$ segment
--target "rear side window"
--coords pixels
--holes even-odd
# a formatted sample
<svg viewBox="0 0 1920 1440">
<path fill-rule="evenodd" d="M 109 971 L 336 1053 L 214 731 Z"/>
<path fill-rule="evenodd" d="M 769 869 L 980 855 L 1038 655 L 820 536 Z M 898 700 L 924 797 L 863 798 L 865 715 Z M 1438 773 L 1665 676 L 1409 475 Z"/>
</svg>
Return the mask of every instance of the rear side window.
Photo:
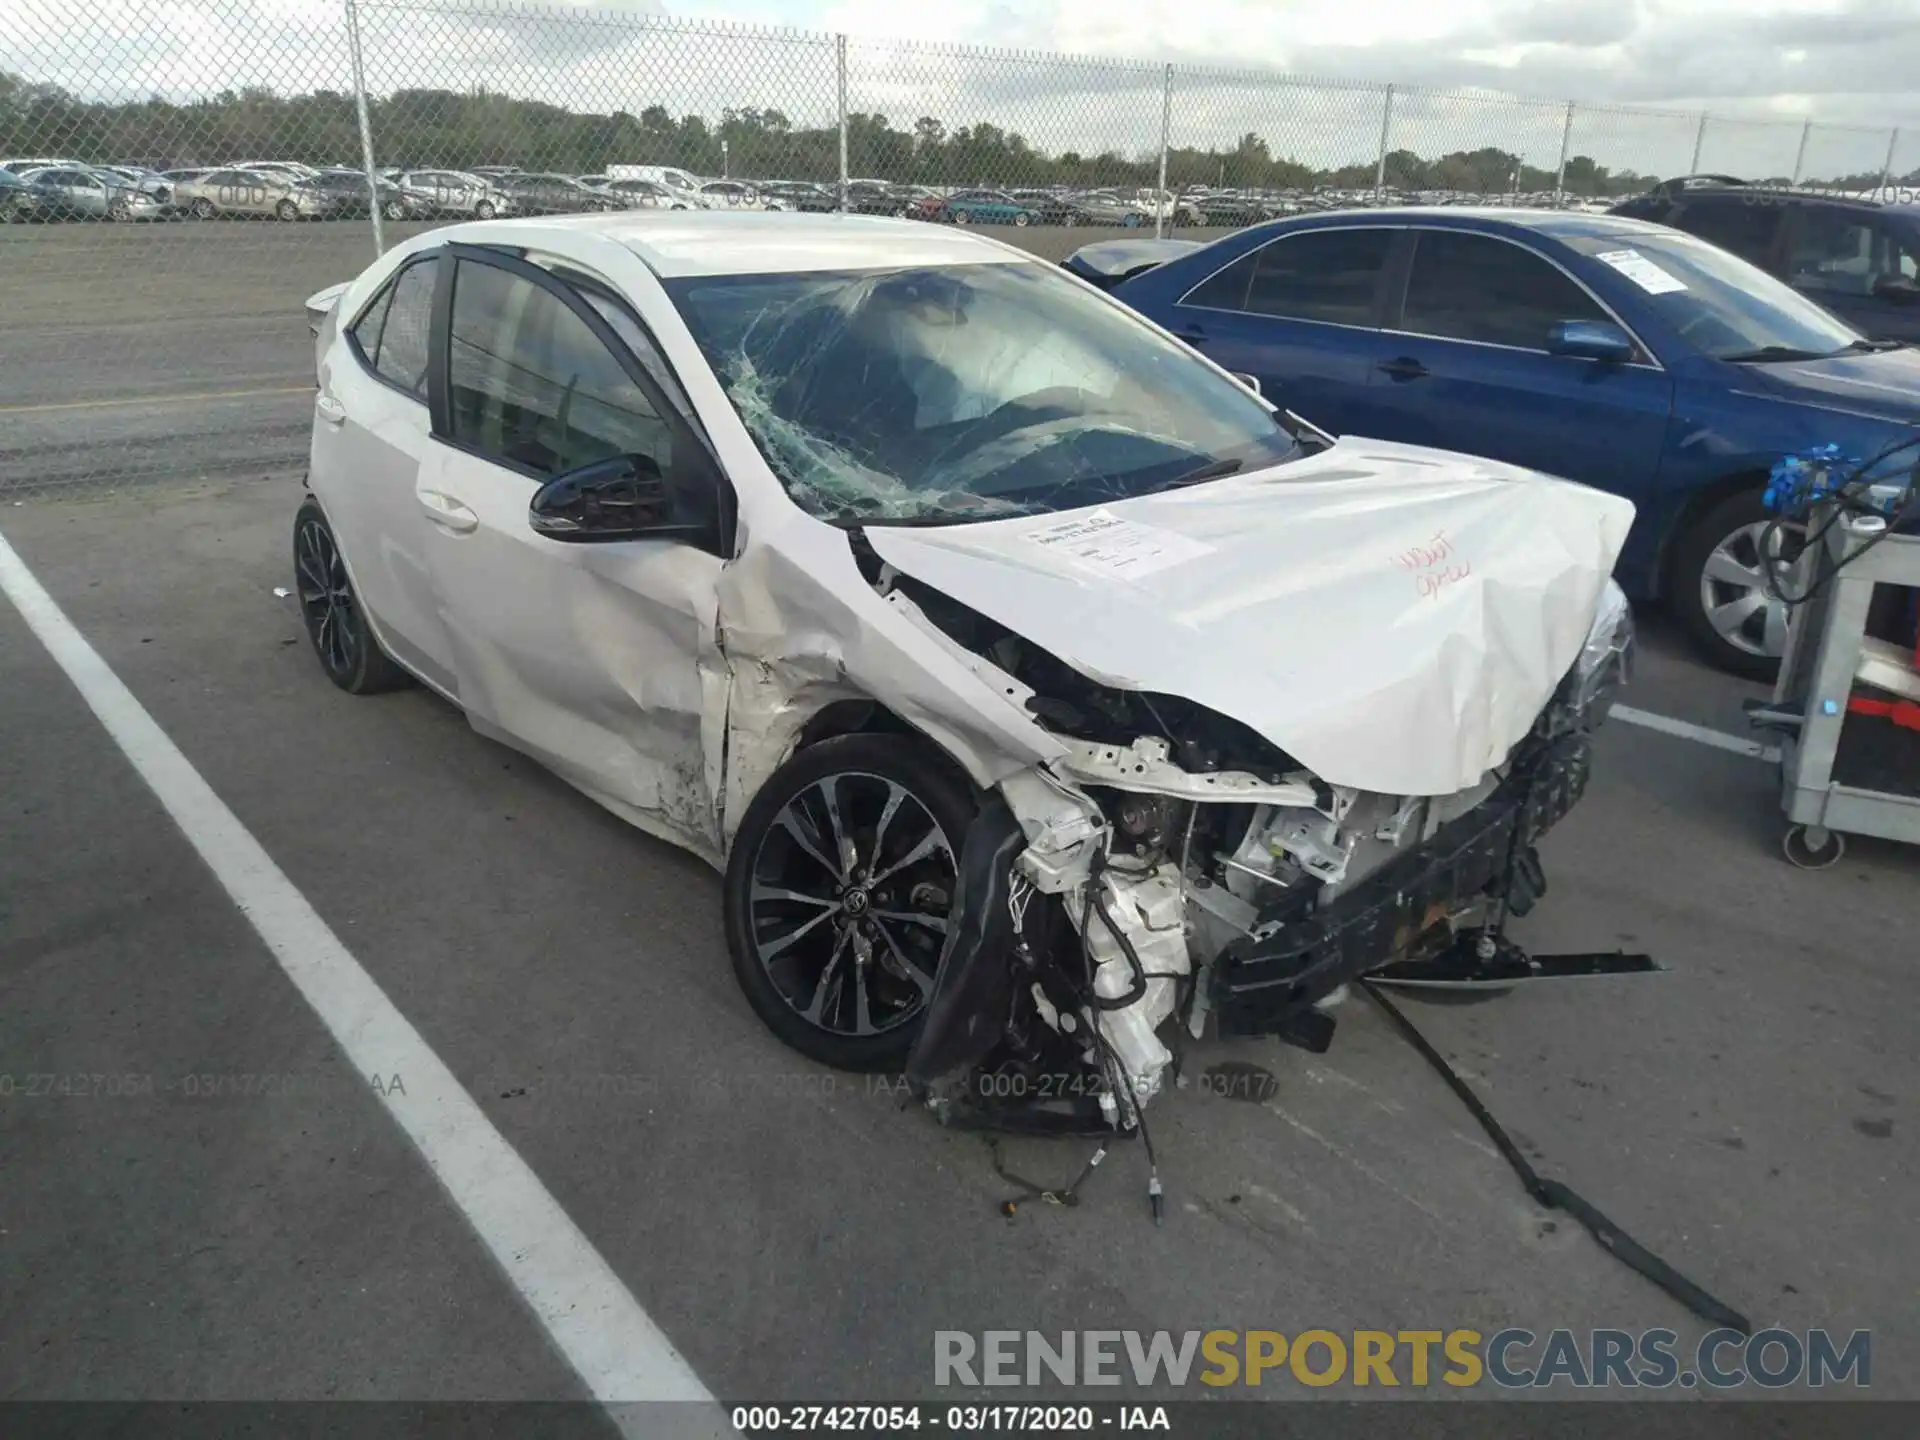
<svg viewBox="0 0 1920 1440">
<path fill-rule="evenodd" d="M 1280 237 L 1206 281 L 1186 302 L 1274 317 L 1353 326 L 1373 324 L 1376 294 L 1395 231 L 1381 228 L 1312 231 Z"/>
<path fill-rule="evenodd" d="M 1755 264 L 1764 264 L 1771 254 L 1784 208 L 1776 204 L 1758 204 L 1749 199 L 1722 196 L 1689 200 L 1669 223 L 1716 245 Z"/>
<path fill-rule="evenodd" d="M 484 263 L 461 261 L 456 273 L 448 364 L 452 439 L 471 450 L 540 476 L 554 477 L 595 461 L 626 455 L 649 458 L 664 476 L 671 468 L 671 433 L 666 423 L 620 362 L 580 317 L 550 291 L 520 276 Z"/>
<path fill-rule="evenodd" d="M 1859 297 L 1872 295 L 1881 280 L 1897 277 L 1913 279 L 1920 273 L 1920 246 L 1913 235 L 1902 235 L 1876 217 L 1809 205 L 1800 214 L 1788 248 L 1787 277 L 1795 287 L 1812 294 Z"/>
<path fill-rule="evenodd" d="M 1610 318 L 1583 288 L 1542 257 L 1518 245 L 1486 236 L 1463 232 L 1430 230 L 1419 232 L 1408 282 L 1402 328 L 1409 333 L 1544 351 L 1552 326 L 1565 320 L 1606 320 Z"/>
<path fill-rule="evenodd" d="M 393 279 L 349 333 L 365 362 L 383 379 L 404 392 L 425 401 L 434 284 L 438 266 L 434 257 L 409 264 Z"/>
</svg>

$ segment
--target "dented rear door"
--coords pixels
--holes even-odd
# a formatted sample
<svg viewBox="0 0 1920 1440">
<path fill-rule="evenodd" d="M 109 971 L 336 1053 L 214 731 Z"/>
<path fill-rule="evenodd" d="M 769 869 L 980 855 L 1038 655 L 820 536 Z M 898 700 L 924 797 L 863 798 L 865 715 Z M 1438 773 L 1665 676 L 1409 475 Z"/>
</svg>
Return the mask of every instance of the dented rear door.
<svg viewBox="0 0 1920 1440">
<path fill-rule="evenodd" d="M 434 384 L 435 438 L 417 485 L 416 508 L 452 647 L 458 698 L 475 727 L 521 748 L 633 823 L 712 856 L 719 849 L 708 745 L 722 719 L 710 697 L 724 697 L 715 627 L 721 557 L 692 543 L 667 538 L 595 543 L 553 541 L 529 527 L 528 505 L 544 480 L 612 454 L 639 454 L 669 471 L 680 438 L 635 376 L 631 356 L 618 354 L 582 312 L 577 295 L 530 264 L 474 257 L 463 249 L 441 320 L 442 345 Z"/>
</svg>

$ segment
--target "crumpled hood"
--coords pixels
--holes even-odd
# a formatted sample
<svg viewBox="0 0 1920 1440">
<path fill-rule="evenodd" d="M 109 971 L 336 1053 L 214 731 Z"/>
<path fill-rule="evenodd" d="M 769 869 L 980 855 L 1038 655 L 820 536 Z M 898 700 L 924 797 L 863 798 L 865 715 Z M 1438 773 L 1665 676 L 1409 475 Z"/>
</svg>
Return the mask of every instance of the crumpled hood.
<svg viewBox="0 0 1920 1440">
<path fill-rule="evenodd" d="M 1488 460 L 1349 437 L 1322 453 L 1272 469 L 1078 511 L 935 528 L 868 527 L 866 535 L 881 559 L 1011 629 L 1099 682 L 1116 688 L 1178 694 L 1251 726 L 1327 782 L 1395 795 L 1444 795 L 1472 786 L 1526 734 L 1579 653 L 1635 511 L 1629 501 Z"/>
<path fill-rule="evenodd" d="M 1909 424 L 1920 422 L 1920 351 L 1904 349 L 1843 355 L 1817 360 L 1748 365 L 1749 383 L 1798 401 Z"/>
</svg>

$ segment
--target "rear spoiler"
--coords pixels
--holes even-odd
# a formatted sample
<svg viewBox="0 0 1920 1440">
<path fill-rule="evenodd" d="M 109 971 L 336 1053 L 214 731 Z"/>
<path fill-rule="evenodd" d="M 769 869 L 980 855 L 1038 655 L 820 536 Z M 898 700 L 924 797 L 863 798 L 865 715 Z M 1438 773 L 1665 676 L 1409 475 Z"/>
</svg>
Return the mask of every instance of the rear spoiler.
<svg viewBox="0 0 1920 1440">
<path fill-rule="evenodd" d="M 1203 247 L 1203 242 L 1171 239 L 1116 239 L 1087 245 L 1060 262 L 1065 269 L 1103 290 L 1111 290 L 1131 278 Z"/>
<path fill-rule="evenodd" d="M 348 281 L 334 284 L 317 291 L 306 299 L 304 306 L 311 334 L 317 337 L 322 326 L 352 282 Z"/>
</svg>

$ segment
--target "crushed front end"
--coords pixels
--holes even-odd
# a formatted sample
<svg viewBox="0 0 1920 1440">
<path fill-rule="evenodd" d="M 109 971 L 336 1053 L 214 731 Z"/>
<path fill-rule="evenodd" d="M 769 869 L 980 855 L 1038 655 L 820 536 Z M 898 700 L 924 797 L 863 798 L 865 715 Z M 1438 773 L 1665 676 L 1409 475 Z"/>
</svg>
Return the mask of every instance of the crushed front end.
<svg viewBox="0 0 1920 1440">
<path fill-rule="evenodd" d="M 1494 933 L 1508 914 L 1525 914 L 1546 890 L 1536 842 L 1580 800 L 1590 771 L 1591 738 L 1630 668 L 1633 617 L 1617 587 L 1607 585 L 1585 644 L 1529 733 L 1471 788 L 1441 796 L 1391 796 L 1326 783 L 1247 727 L 1174 697 L 1104 688 L 949 600 L 909 582 L 894 596 L 1064 740 L 1065 757 L 1006 779 L 989 797 L 967 839 L 952 922 L 908 1076 L 949 1122 L 1052 1134 L 1131 1129 L 1140 1107 L 1169 1082 L 1181 1029 L 1199 1037 L 1211 1016 L 1222 1035 L 1270 1035 L 1320 1050 L 1334 1029 L 1329 1011 L 1351 980 L 1446 949 L 1464 935 Z"/>
</svg>

